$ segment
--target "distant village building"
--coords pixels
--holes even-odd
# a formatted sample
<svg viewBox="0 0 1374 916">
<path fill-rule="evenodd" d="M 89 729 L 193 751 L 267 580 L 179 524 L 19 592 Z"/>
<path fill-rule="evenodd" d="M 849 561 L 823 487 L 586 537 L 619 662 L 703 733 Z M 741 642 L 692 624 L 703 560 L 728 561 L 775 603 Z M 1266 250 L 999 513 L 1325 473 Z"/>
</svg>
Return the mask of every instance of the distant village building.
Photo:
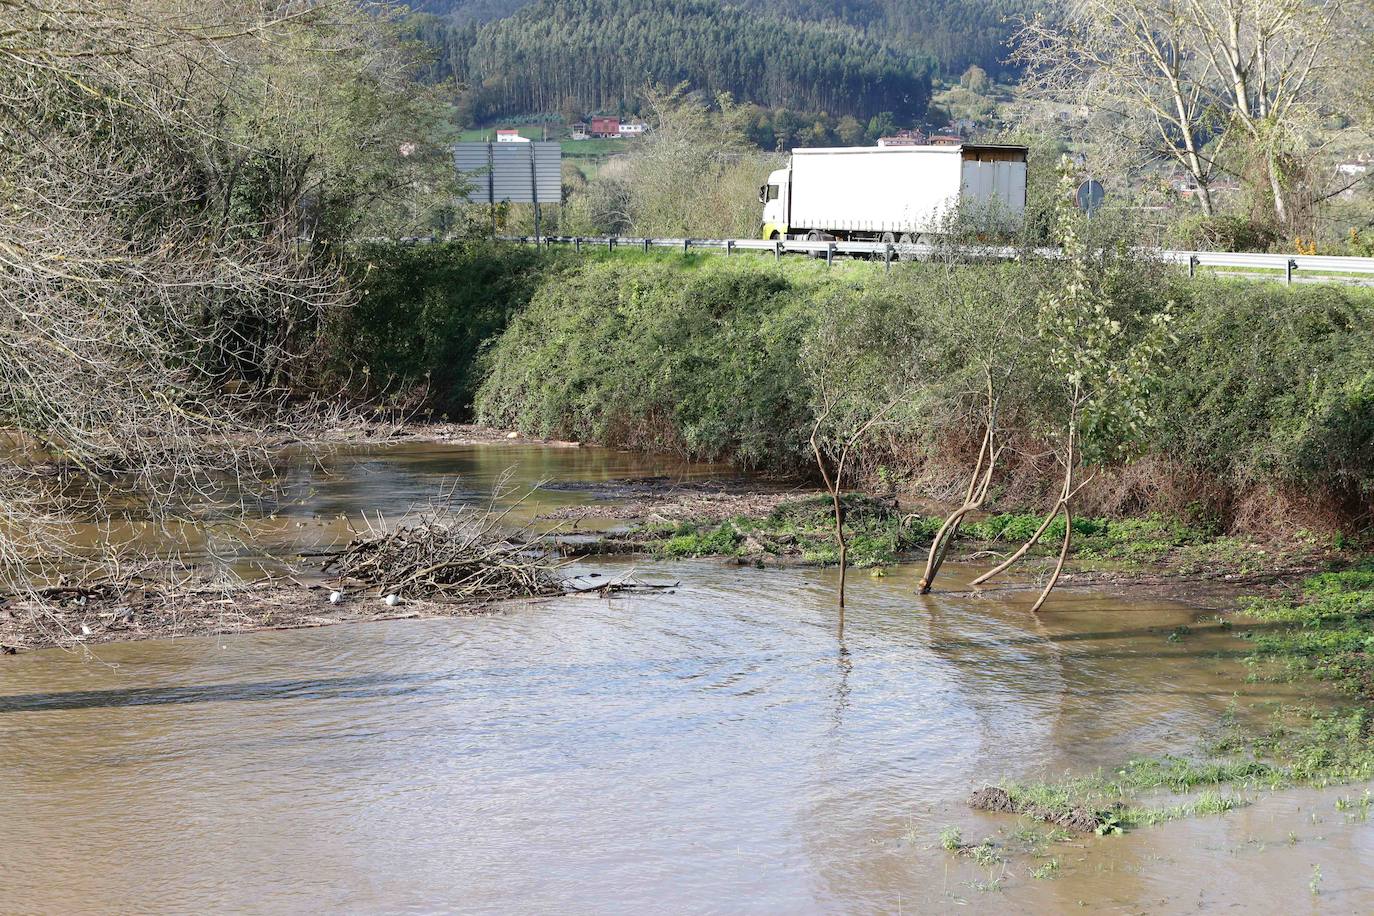
<svg viewBox="0 0 1374 916">
<path fill-rule="evenodd" d="M 590 136 L 597 138 L 619 138 L 621 134 L 621 125 L 619 117 L 607 117 L 593 116 L 590 122 Z"/>
<path fill-rule="evenodd" d="M 962 145 L 965 141 L 964 137 L 959 134 L 954 132 L 945 131 L 937 133 L 931 135 L 928 141 L 929 145 L 940 146 L 957 146 Z"/>
<path fill-rule="evenodd" d="M 633 137 L 643 135 L 648 128 L 646 123 L 639 121 L 621 123 L 619 127 L 619 135 L 622 137 Z"/>
<path fill-rule="evenodd" d="M 924 132 L 918 129 L 902 129 L 889 136 L 880 137 L 877 142 L 878 147 L 903 147 L 924 145 L 927 141 Z"/>
<path fill-rule="evenodd" d="M 576 140 L 584 140 L 589 138 L 589 126 L 584 122 L 575 122 L 571 127 L 571 139 Z"/>
<path fill-rule="evenodd" d="M 509 129 L 496 129 L 496 141 L 499 143 L 517 143 L 530 142 L 528 139 L 520 135 L 518 129 L 511 128 Z"/>
</svg>

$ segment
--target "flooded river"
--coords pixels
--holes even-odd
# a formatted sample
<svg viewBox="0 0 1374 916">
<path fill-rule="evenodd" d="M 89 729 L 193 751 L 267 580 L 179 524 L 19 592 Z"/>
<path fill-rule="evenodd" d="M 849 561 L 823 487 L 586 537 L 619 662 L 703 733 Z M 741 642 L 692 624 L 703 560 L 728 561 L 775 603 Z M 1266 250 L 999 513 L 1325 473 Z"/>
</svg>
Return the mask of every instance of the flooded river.
<svg viewBox="0 0 1374 916">
<path fill-rule="evenodd" d="M 1186 752 L 1228 712 L 1256 723 L 1305 686 L 1245 684 L 1238 639 L 1203 627 L 1171 641 L 1168 634 L 1200 616 L 1188 606 L 1066 591 L 1039 621 L 1027 613 L 1029 593 L 914 597 L 915 570 L 853 575 L 844 639 L 834 629 L 833 572 L 689 562 L 637 564 L 642 578 L 681 580 L 674 593 L 528 602 L 488 617 L 346 625 L 322 629 L 100 646 L 96 662 L 53 650 L 0 659 L 0 913 L 215 912 L 731 913 L 1156 912 L 1374 912 L 1374 828 L 1337 812 L 1334 800 L 1364 788 L 1257 795 L 1245 810 L 1054 847 L 1058 877 L 1032 879 L 1033 858 L 985 868 L 938 847 L 940 830 L 955 825 L 970 842 L 1016 830 L 1015 819 L 974 814 L 962 804 L 971 790 L 1007 777 L 1034 778 L 1118 763 L 1135 753 Z M 650 474 L 707 475 L 720 469 L 671 467 L 625 453 L 501 446 L 409 447 L 332 458 L 333 477 L 302 480 L 298 502 L 280 510 L 280 540 L 295 547 L 328 541 L 338 516 L 379 509 L 392 513 L 451 478 L 476 500 L 513 463 L 521 478 L 584 481 Z M 540 507 L 597 498 L 581 488 L 540 494 Z M 955 567 L 941 585 L 956 590 L 973 572 Z"/>
</svg>

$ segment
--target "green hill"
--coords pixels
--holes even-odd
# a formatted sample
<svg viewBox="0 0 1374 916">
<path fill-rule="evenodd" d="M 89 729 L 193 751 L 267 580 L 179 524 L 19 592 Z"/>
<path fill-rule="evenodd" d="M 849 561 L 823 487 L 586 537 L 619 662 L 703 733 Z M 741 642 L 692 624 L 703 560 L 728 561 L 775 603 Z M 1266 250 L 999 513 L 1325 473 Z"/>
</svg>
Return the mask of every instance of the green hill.
<svg viewBox="0 0 1374 916">
<path fill-rule="evenodd" d="M 428 16 L 417 25 L 418 35 L 438 49 L 440 55 L 431 77 L 437 80 L 453 77 L 473 88 L 477 116 L 488 118 L 528 112 L 634 110 L 644 85 L 688 83 L 692 89 L 714 94 L 722 91 L 766 107 L 853 115 L 865 119 L 879 112 L 891 111 L 903 122 L 923 115 L 929 99 L 931 60 L 872 37 L 856 26 L 837 21 L 788 18 L 712 0 L 534 0 L 509 17 L 486 23 L 447 28 Z"/>
<path fill-rule="evenodd" d="M 997 79 L 1016 75 L 1004 61 L 1007 53 L 1006 42 L 1015 29 L 1014 17 L 1026 15 L 1044 0 L 1016 3 L 1011 0 L 719 0 L 708 5 L 740 7 L 752 17 L 765 16 L 782 41 L 792 34 L 779 23 L 840 26 L 853 32 L 849 39 L 876 44 L 902 55 L 933 60 L 938 74 L 956 76 L 975 63 Z M 531 7 L 541 7 L 537 15 L 549 15 L 551 7 L 566 7 L 572 16 L 597 15 L 596 11 L 577 12 L 575 4 L 540 2 L 536 0 L 420 0 L 413 7 L 462 26 L 499 21 Z M 690 4 L 670 4 L 667 9 L 685 18 L 700 15 L 700 10 L 689 10 Z M 618 26 L 621 16 L 589 24 L 608 30 Z M 663 15 L 664 6 L 656 4 L 632 4 L 656 10 L 653 15 Z"/>
</svg>

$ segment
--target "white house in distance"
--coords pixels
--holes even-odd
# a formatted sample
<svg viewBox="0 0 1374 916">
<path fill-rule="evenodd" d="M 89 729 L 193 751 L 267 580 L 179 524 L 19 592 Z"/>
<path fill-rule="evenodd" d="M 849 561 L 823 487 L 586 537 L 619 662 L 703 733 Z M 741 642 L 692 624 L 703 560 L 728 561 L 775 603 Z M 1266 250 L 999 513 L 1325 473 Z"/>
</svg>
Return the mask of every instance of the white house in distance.
<svg viewBox="0 0 1374 916">
<path fill-rule="evenodd" d="M 622 137 L 633 137 L 643 135 L 647 129 L 647 124 L 641 121 L 631 121 L 627 122 L 622 122 L 619 126 L 619 135 Z"/>
<path fill-rule="evenodd" d="M 530 142 L 528 139 L 520 135 L 518 129 L 496 129 L 496 141 L 499 143 L 517 143 Z"/>
</svg>

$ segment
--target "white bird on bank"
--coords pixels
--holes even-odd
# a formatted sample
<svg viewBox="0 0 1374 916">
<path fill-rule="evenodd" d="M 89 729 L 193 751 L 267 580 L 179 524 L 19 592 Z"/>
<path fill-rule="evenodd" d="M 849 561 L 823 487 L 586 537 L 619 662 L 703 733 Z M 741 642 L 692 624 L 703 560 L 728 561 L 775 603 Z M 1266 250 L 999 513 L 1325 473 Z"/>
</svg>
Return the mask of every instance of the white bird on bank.
<svg viewBox="0 0 1374 916">
<path fill-rule="evenodd" d="M 332 604 L 337 604 L 341 602 L 343 598 L 343 594 L 340 590 L 335 590 L 330 593 L 328 600 Z"/>
<path fill-rule="evenodd" d="M 390 607 L 394 607 L 398 605 L 401 600 L 397 594 L 393 593 L 387 595 L 384 600 L 385 604 Z"/>
</svg>

